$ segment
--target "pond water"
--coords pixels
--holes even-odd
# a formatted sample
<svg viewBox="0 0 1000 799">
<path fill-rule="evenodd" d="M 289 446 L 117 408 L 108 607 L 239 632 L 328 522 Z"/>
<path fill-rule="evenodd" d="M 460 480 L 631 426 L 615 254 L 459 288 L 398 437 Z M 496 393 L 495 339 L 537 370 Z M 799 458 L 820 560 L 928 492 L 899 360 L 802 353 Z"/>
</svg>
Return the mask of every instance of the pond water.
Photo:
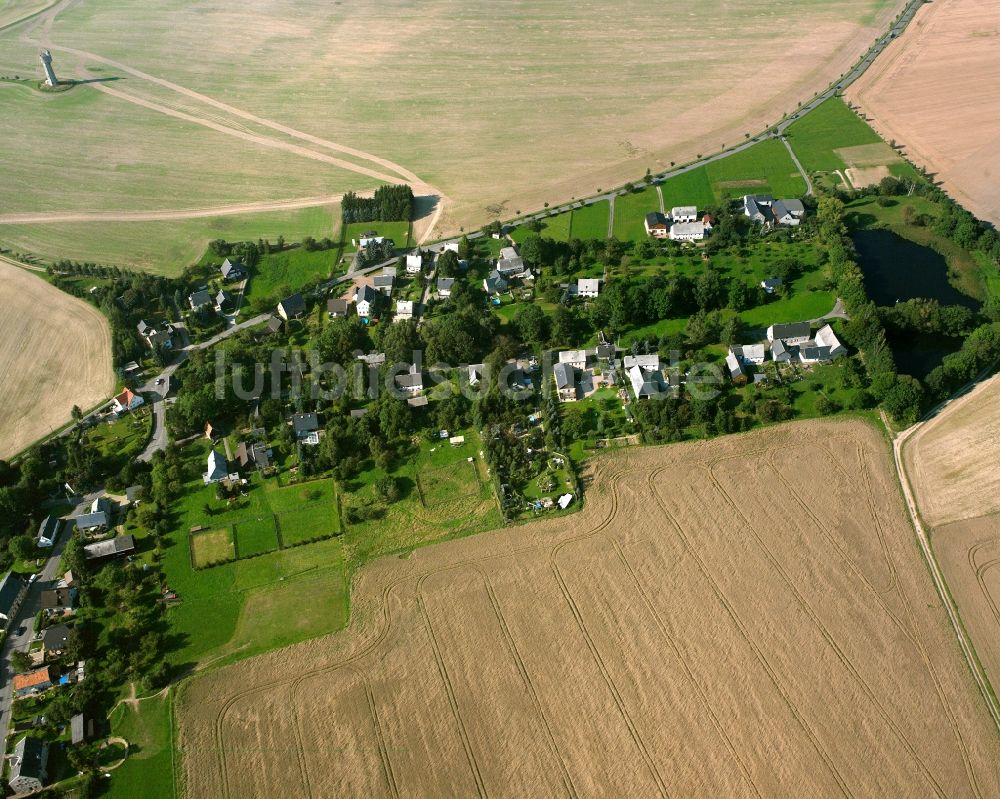
<svg viewBox="0 0 1000 799">
<path fill-rule="evenodd" d="M 855 232 L 852 237 L 857 250 L 868 296 L 879 306 L 891 306 L 897 302 L 917 298 L 935 299 L 943 305 L 960 305 L 977 311 L 981 306 L 978 301 L 959 291 L 949 283 L 947 260 L 934 250 L 912 242 L 890 231 L 874 229 Z M 922 379 L 941 362 L 944 356 L 957 351 L 963 340 L 939 335 L 907 332 L 888 335 L 896 362 L 898 371 Z"/>
<path fill-rule="evenodd" d="M 954 288 L 948 281 L 948 267 L 945 258 L 934 250 L 908 240 L 888 230 L 873 229 L 854 232 L 852 237 L 857 250 L 868 296 L 879 306 L 891 306 L 897 302 L 917 298 L 935 299 L 942 305 L 961 305 L 977 311 L 981 305 L 978 301 Z"/>
</svg>

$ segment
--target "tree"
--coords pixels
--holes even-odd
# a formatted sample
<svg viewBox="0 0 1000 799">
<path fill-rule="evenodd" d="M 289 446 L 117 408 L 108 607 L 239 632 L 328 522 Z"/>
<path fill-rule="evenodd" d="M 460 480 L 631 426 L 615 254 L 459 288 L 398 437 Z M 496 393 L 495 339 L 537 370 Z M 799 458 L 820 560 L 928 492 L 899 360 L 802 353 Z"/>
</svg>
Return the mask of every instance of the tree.
<svg viewBox="0 0 1000 799">
<path fill-rule="evenodd" d="M 374 482 L 373 487 L 377 495 L 385 502 L 394 502 L 398 500 L 400 495 L 400 490 L 399 485 L 396 479 L 388 475 L 378 477 Z"/>
<path fill-rule="evenodd" d="M 549 319 L 539 306 L 531 304 L 520 306 L 514 315 L 513 324 L 523 342 L 534 344 L 541 344 L 548 340 L 549 324 Z"/>
<path fill-rule="evenodd" d="M 24 673 L 29 671 L 33 665 L 30 655 L 26 652 L 18 650 L 12 653 L 10 661 L 13 670 L 18 673 Z"/>
<path fill-rule="evenodd" d="M 75 422 L 79 423 L 81 420 L 83 415 L 82 411 L 78 405 L 73 405 L 71 412 L 71 417 Z"/>
<path fill-rule="evenodd" d="M 11 539 L 8 545 L 8 550 L 13 557 L 18 560 L 28 560 L 34 558 L 37 554 L 37 548 L 33 539 L 28 535 L 21 535 Z"/>
<path fill-rule="evenodd" d="M 437 260 L 437 267 L 438 276 L 443 277 L 453 277 L 457 275 L 459 270 L 459 256 L 454 252 L 450 250 L 446 250 L 440 254 Z"/>
<path fill-rule="evenodd" d="M 924 394 L 923 388 L 919 381 L 909 375 L 898 375 L 894 384 L 888 390 L 883 399 L 883 406 L 897 423 L 907 427 L 915 423 L 919 417 Z"/>
</svg>

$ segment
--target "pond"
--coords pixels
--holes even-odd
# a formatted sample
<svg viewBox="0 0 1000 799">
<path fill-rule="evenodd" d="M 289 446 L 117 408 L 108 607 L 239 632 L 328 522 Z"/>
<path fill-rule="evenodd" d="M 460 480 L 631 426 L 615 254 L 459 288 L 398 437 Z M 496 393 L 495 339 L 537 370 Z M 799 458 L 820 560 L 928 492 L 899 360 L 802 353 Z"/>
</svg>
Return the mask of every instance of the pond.
<svg viewBox="0 0 1000 799">
<path fill-rule="evenodd" d="M 948 280 L 948 266 L 945 258 L 933 249 L 915 243 L 887 230 L 874 229 L 855 232 L 852 237 L 857 250 L 868 296 L 879 306 L 892 306 L 897 302 L 917 298 L 933 299 L 944 305 L 960 305 L 976 311 L 981 307 L 978 301 L 956 289 Z M 960 349 L 963 340 L 935 334 L 899 333 L 889 332 L 888 341 L 893 351 L 898 371 L 922 379 L 941 362 L 944 356 Z"/>
<path fill-rule="evenodd" d="M 897 302 L 917 298 L 935 299 L 942 305 L 960 305 L 975 310 L 979 310 L 980 302 L 959 291 L 949 283 L 947 260 L 933 249 L 915 243 L 888 230 L 873 229 L 857 231 L 852 236 L 858 254 L 868 296 L 879 306 L 891 306 Z"/>
</svg>

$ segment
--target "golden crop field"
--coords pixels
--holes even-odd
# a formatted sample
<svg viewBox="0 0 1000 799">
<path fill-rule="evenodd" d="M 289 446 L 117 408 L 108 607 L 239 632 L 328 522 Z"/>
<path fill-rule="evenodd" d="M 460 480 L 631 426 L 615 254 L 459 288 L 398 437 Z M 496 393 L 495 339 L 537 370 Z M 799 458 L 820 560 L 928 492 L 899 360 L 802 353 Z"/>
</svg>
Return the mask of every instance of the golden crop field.
<svg viewBox="0 0 1000 799">
<path fill-rule="evenodd" d="M 72 405 L 87 409 L 109 396 L 115 386 L 111 360 L 110 330 L 107 321 L 96 308 L 51 286 L 39 277 L 0 259 L 0 458 L 7 458 L 69 421 Z"/>
<path fill-rule="evenodd" d="M 31 20 L 0 32 L 0 75 L 39 76 L 38 49 L 51 48 L 57 75 L 90 82 L 61 93 L 43 94 L 25 85 L 0 82 L 0 114 L 13 121 L 0 144 L 6 177 L 0 188 L 0 241 L 8 224 L 22 248 L 50 252 L 52 238 L 73 249 L 66 227 L 96 215 L 86 235 L 98 241 L 102 224 L 113 225 L 138 212 L 190 212 L 267 202 L 271 211 L 305 197 L 328 203 L 347 190 L 406 180 L 421 194 L 440 196 L 418 229 L 441 234 L 594 192 L 738 142 L 775 122 L 847 70 L 903 5 L 905 0 L 770 0 L 766 4 L 708 0 L 690 8 L 656 7 L 640 1 L 550 0 L 503 8 L 468 0 L 361 0 L 340 4 L 303 0 L 247 4 L 221 0 L 105 0 L 64 0 Z"/>
<path fill-rule="evenodd" d="M 184 793 L 190 799 L 227 799 L 249 795 L 340 796 L 915 796 L 986 797 L 1000 794 L 1000 742 L 960 654 L 918 549 L 897 487 L 887 444 L 879 431 L 858 420 L 797 423 L 707 442 L 628 450 L 597 459 L 587 474 L 587 502 L 581 513 L 440 544 L 366 566 L 356 577 L 349 629 L 198 676 L 185 684 L 177 704 Z"/>
</svg>

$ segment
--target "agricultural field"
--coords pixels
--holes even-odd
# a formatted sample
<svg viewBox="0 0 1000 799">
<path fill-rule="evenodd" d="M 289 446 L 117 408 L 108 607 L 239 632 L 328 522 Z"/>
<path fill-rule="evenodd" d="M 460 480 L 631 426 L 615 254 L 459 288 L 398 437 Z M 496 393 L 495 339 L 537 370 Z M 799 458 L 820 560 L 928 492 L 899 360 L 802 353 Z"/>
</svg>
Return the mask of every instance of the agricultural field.
<svg viewBox="0 0 1000 799">
<path fill-rule="evenodd" d="M 648 237 L 645 229 L 644 222 L 646 214 L 650 212 L 659 211 L 659 200 L 655 187 L 648 186 L 638 191 L 630 192 L 615 199 L 615 214 L 613 232 L 614 237 L 622 241 L 642 241 Z"/>
<path fill-rule="evenodd" d="M 904 462 L 916 495 L 921 516 L 933 527 L 955 521 L 988 515 L 1000 511 L 1000 475 L 994 459 L 985 454 L 995 452 L 1000 442 L 1000 377 L 994 377 L 953 402 L 943 411 L 917 429 L 904 446 Z"/>
<path fill-rule="evenodd" d="M 368 795 L 579 794 L 610 790 L 623 795 L 724 796 L 812 795 L 993 795 L 1000 791 L 1000 743 L 965 667 L 912 537 L 884 439 L 875 428 L 859 421 L 799 423 L 697 444 L 627 450 L 594 461 L 587 476 L 590 489 L 583 513 L 502 530 L 377 561 L 357 574 L 351 627 L 346 631 L 200 675 L 185 684 L 177 701 L 178 745 L 186 797 L 214 799 L 256 794 Z"/>
<path fill-rule="evenodd" d="M 830 172 L 844 169 L 852 165 L 845 161 L 840 151 L 844 148 L 851 148 L 882 143 L 881 137 L 837 96 L 827 100 L 809 113 L 789 126 L 785 134 L 807 172 Z"/>
<path fill-rule="evenodd" d="M 0 361 L 3 365 L 0 387 L 0 458 L 6 459 L 70 421 L 70 410 L 75 404 L 86 410 L 110 396 L 115 386 L 111 363 L 110 329 L 107 321 L 96 308 L 55 288 L 36 275 L 0 259 Z"/>
<path fill-rule="evenodd" d="M 495 45 L 495 12 L 469 0 L 358 2 L 333 8 L 316 0 L 280 0 L 264 9 L 211 3 L 193 14 L 182 0 L 151 5 L 140 0 L 114 0 L 100 4 L 58 4 L 23 24 L 0 30 L 0 75 L 39 76 L 38 49 L 50 47 L 62 78 L 92 81 L 59 93 L 40 93 L 24 82 L 0 87 L 0 114 L 18 121 L 0 147 L 8 179 L 0 191 L 1 223 L 65 212 L 198 211 L 256 203 L 323 202 L 348 191 L 406 179 L 418 193 L 444 199 L 430 221 L 441 235 L 579 196 L 694 157 L 709 142 L 732 142 L 764 128 L 845 71 L 902 6 L 905 0 L 826 0 L 760 5 L 710 0 L 698 12 L 712 21 L 710 59 L 705 57 L 706 39 L 681 26 L 635 26 L 647 7 L 629 0 L 610 16 L 604 4 L 548 0 L 504 14 L 504 52 L 518 54 L 513 67 Z M 749 51 L 760 65 L 793 59 L 796 69 L 772 70 L 764 81 L 755 70 L 742 69 Z M 57 249 L 43 229 L 33 241 L 45 253 Z M 663 76 L 670 75 L 671 92 L 661 91 Z"/>
<path fill-rule="evenodd" d="M 771 139 L 759 143 L 750 148 L 704 166 L 716 198 L 720 201 L 750 193 L 760 193 L 771 194 L 776 197 L 799 197 L 805 193 L 806 187 L 787 150 L 779 140 Z"/>
<path fill-rule="evenodd" d="M 996 56 L 996 38 L 1000 23 L 1000 5 L 989 0 L 937 0 L 922 7 L 903 35 L 893 42 L 867 72 L 846 91 L 849 100 L 862 108 L 882 137 L 899 143 L 910 160 L 927 169 L 955 200 L 981 218 L 1000 224 L 1000 185 L 995 178 L 1000 169 L 1000 134 L 995 123 L 1000 113 L 1000 99 L 993 89 L 1000 80 L 1000 61 Z"/>
</svg>

